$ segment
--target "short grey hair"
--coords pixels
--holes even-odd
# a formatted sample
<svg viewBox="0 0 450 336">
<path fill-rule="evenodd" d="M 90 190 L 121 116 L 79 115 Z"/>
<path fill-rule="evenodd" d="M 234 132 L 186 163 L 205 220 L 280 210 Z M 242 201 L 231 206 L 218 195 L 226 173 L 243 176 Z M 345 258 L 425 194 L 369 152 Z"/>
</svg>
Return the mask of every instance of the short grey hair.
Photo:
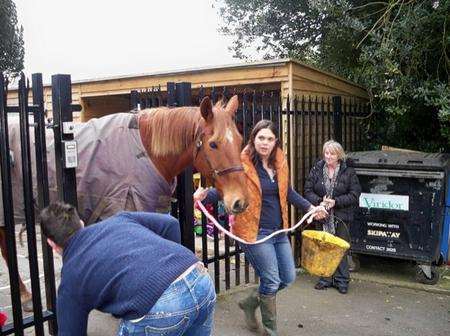
<svg viewBox="0 0 450 336">
<path fill-rule="evenodd" d="M 346 159 L 346 155 L 344 150 L 341 144 L 338 142 L 334 140 L 328 140 L 328 141 L 324 143 L 323 148 L 323 153 L 322 151 L 323 156 L 325 155 L 325 151 L 328 150 L 332 153 L 337 155 L 338 159 L 342 161 L 343 161 Z"/>
</svg>

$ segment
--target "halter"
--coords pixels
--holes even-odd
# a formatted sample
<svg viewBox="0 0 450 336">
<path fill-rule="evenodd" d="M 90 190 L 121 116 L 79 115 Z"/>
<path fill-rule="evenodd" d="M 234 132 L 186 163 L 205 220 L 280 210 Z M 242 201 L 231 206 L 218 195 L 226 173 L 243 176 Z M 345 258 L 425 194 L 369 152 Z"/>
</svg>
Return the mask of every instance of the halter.
<svg viewBox="0 0 450 336">
<path fill-rule="evenodd" d="M 234 172 L 244 171 L 244 169 L 242 165 L 238 165 L 229 167 L 221 170 L 213 168 L 213 167 L 205 151 L 204 156 L 206 161 L 210 169 L 212 178 L 214 180 L 220 176 L 221 176 Z M 195 142 L 195 148 L 194 161 L 197 159 L 198 155 L 201 150 L 203 146 L 203 138 L 205 134 L 201 129 L 200 127 L 196 133 L 198 133 L 197 134 Z"/>
</svg>

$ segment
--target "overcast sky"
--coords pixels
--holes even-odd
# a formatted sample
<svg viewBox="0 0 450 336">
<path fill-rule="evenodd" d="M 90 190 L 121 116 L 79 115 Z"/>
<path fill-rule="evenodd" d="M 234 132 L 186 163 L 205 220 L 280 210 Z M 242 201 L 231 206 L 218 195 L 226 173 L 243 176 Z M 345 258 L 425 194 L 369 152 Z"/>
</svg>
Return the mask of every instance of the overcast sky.
<svg viewBox="0 0 450 336">
<path fill-rule="evenodd" d="M 73 80 L 130 74 L 227 64 L 241 62 L 232 58 L 232 54 L 227 48 L 231 43 L 231 38 L 222 36 L 218 31 L 220 20 L 217 9 L 213 7 L 214 0 L 79 0 L 14 0 L 17 8 L 18 19 L 24 28 L 25 50 L 25 70 L 27 74 L 42 72 L 46 83 L 52 74 L 61 73 L 71 74 Z"/>
</svg>

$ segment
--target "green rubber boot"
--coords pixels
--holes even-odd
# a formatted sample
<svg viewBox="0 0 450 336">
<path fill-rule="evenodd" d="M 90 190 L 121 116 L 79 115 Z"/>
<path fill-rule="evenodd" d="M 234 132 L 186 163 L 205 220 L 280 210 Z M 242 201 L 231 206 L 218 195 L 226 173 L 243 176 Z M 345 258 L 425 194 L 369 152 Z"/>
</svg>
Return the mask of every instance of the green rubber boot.
<svg viewBox="0 0 450 336">
<path fill-rule="evenodd" d="M 245 315 L 245 321 L 247 326 L 249 330 L 254 331 L 258 331 L 258 322 L 256 318 L 256 310 L 260 304 L 258 292 L 256 288 L 251 290 L 250 295 L 246 298 L 238 302 L 238 306 L 244 311 Z"/>
<path fill-rule="evenodd" d="M 260 306 L 263 326 L 264 328 L 264 335 L 271 336 L 277 336 L 276 308 L 276 295 L 266 295 L 260 294 Z"/>
</svg>

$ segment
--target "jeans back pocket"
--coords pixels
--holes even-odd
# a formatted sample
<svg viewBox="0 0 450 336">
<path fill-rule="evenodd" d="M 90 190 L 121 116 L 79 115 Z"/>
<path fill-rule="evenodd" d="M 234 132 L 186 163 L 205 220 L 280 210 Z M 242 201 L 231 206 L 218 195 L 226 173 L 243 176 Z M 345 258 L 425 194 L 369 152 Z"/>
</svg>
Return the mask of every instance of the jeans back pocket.
<svg viewBox="0 0 450 336">
<path fill-rule="evenodd" d="M 145 336 L 178 336 L 183 334 L 189 322 L 189 317 L 185 315 L 180 316 L 166 317 L 159 319 L 152 319 L 151 325 L 145 326 Z"/>
</svg>

